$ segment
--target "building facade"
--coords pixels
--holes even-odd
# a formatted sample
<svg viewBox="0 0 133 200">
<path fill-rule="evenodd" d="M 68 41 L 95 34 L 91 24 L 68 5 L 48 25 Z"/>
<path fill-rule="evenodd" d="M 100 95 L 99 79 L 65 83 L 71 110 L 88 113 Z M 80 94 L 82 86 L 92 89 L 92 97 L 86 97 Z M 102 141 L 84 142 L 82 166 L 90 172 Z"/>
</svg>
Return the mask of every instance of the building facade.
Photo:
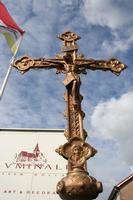
<svg viewBox="0 0 133 200">
<path fill-rule="evenodd" d="M 130 175 L 130 176 L 125 179 L 115 186 L 114 187 L 108 199 L 109 200 L 133 200 L 133 174 Z"/>
<path fill-rule="evenodd" d="M 0 129 L 0 199 L 3 200 L 37 200 L 60 200 L 59 196 L 56 192 L 56 187 L 57 183 L 62 177 L 66 176 L 67 170 L 67 161 L 57 154 L 54 150 L 60 145 L 66 142 L 64 135 L 64 130 L 58 129 Z"/>
</svg>

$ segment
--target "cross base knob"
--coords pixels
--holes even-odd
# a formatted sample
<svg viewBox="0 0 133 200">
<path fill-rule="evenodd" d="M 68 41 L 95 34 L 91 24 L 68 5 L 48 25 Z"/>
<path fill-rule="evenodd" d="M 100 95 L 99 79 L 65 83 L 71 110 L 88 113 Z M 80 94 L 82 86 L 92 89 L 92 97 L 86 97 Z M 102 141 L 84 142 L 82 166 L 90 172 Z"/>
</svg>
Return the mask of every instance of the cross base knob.
<svg viewBox="0 0 133 200">
<path fill-rule="evenodd" d="M 61 181 L 58 182 L 57 187 L 57 191 L 56 191 L 59 195 L 61 199 L 66 200 L 89 200 L 96 199 L 99 193 L 100 193 L 103 191 L 102 184 L 103 183 L 99 182 L 94 178 L 90 176 L 89 176 L 87 172 L 83 170 L 78 170 L 80 169 L 76 168 L 69 172 L 66 177 L 62 178 Z"/>
</svg>

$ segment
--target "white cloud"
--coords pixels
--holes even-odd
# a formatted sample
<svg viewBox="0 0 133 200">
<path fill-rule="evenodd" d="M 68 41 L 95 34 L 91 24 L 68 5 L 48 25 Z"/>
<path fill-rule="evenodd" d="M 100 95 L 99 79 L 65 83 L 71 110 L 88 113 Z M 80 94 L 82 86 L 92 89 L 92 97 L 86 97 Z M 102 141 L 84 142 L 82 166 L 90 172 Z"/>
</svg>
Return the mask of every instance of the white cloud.
<svg viewBox="0 0 133 200">
<path fill-rule="evenodd" d="M 105 39 L 104 37 L 101 43 L 101 44 L 99 52 L 101 52 L 105 54 L 106 55 L 112 54 L 119 52 L 125 52 L 130 48 L 133 43 L 133 33 L 132 35 L 133 29 L 133 19 L 132 8 L 133 6 L 131 1 L 127 0 L 126 2 L 118 0 L 115 1 L 111 0 L 93 0 L 87 1 L 89 0 L 84 0 L 84 5 L 82 9 L 82 14 L 89 26 L 90 25 L 99 26 L 103 28 L 106 34 L 107 34 Z M 97 44 L 100 40 L 99 38 L 94 38 L 97 42 Z M 106 33 L 106 28 L 108 28 L 108 33 Z"/>
<path fill-rule="evenodd" d="M 107 54 L 114 54 L 121 51 L 121 52 L 125 52 L 130 48 L 133 43 L 133 34 L 132 34 L 127 38 L 122 38 L 117 34 L 115 34 L 114 39 L 115 40 L 110 41 L 112 40 L 105 39 L 102 44 L 101 47 L 102 50 L 107 52 L 105 53 Z"/>
<path fill-rule="evenodd" d="M 100 137 L 108 139 L 115 139 L 120 146 L 120 149 L 124 159 L 129 165 L 133 165 L 133 159 L 132 155 L 133 149 L 133 108 L 132 104 L 133 100 L 133 92 L 128 92 L 120 97 L 119 99 L 112 98 L 112 99 L 106 102 L 100 103 L 96 106 L 94 111 L 91 117 L 91 121 L 92 129 L 93 129 L 92 134 L 97 135 L 95 136 Z"/>
<path fill-rule="evenodd" d="M 127 8 L 123 6 L 123 2 L 121 2 L 121 5 L 117 4 L 117 3 L 112 1 L 112 0 L 91 0 L 85 0 L 84 2 L 84 6 L 82 11 L 88 23 L 95 25 L 106 26 L 112 29 L 116 29 L 120 28 L 125 25 L 133 21 L 132 17 L 132 13 L 130 9 L 125 9 Z M 128 4 L 128 1 L 127 2 Z"/>
</svg>

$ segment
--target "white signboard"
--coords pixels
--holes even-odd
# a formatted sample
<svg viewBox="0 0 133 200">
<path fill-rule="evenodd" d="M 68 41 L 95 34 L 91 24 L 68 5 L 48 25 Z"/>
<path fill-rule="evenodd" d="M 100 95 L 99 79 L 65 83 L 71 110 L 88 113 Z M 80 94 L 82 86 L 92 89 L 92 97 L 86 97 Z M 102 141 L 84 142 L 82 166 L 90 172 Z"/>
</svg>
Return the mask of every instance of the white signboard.
<svg viewBox="0 0 133 200">
<path fill-rule="evenodd" d="M 55 149 L 66 142 L 65 138 L 63 134 L 63 130 L 30 130 L 19 129 L 9 130 L 1 129 L 0 132 L 0 200 L 54 200 L 60 200 L 60 197 L 56 193 L 56 184 L 62 177 L 66 175 L 67 162 L 62 157 L 55 153 Z"/>
</svg>

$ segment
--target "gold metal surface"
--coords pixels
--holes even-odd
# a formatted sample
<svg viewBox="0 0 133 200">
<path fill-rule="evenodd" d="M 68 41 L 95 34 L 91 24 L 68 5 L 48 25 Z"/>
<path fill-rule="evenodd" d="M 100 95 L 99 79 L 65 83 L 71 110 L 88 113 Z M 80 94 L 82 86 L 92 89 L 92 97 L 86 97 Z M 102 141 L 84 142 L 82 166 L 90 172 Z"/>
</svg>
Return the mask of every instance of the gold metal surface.
<svg viewBox="0 0 133 200">
<path fill-rule="evenodd" d="M 68 141 L 67 143 L 59 147 L 56 151 L 57 152 L 66 159 L 68 160 L 68 172 L 67 176 L 60 181 L 57 185 L 57 192 L 63 200 L 90 200 L 95 199 L 102 190 L 102 184 L 88 174 L 87 169 L 87 161 L 90 157 L 94 156 L 97 151 L 92 147 L 88 144 L 85 141 L 87 134 L 83 127 L 83 120 L 85 115 L 81 108 L 81 103 L 83 98 L 80 94 L 80 88 L 81 82 L 79 74 L 86 74 L 88 70 L 97 70 L 110 71 L 116 75 L 119 75 L 127 66 L 118 60 L 113 58 L 107 61 L 103 60 L 85 59 L 83 55 L 78 53 L 78 46 L 75 42 L 81 38 L 75 33 L 71 32 L 65 32 L 58 37 L 63 41 L 63 45 L 61 49 L 61 53 L 54 58 L 47 59 L 45 58 L 41 58 L 33 59 L 27 56 L 25 56 L 14 62 L 14 66 L 20 71 L 24 73 L 31 69 L 41 68 L 45 69 L 49 69 L 54 68 L 57 74 L 62 73 L 66 75 L 63 82 L 65 87 L 66 87 L 66 91 L 64 95 L 64 99 L 67 103 L 67 107 L 64 113 L 64 117 L 68 120 L 68 126 L 64 133 L 64 134 Z"/>
</svg>

